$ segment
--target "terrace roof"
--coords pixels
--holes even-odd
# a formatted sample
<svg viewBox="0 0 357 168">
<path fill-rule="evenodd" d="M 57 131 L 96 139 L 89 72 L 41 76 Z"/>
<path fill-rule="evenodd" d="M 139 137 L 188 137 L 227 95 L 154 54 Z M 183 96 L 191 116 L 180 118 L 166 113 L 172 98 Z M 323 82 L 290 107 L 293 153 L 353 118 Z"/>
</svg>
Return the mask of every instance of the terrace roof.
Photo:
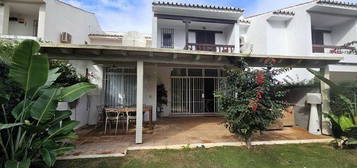
<svg viewBox="0 0 357 168">
<path fill-rule="evenodd" d="M 41 43 L 41 52 L 48 54 L 50 58 L 74 60 L 110 61 L 114 61 L 118 62 L 122 61 L 127 62 L 133 62 L 138 60 L 142 60 L 145 62 L 159 63 L 180 64 L 200 65 L 223 66 L 233 66 L 233 61 L 243 57 L 249 64 L 249 65 L 258 67 L 263 65 L 264 60 L 267 58 L 274 58 L 278 60 L 276 66 L 282 67 L 286 67 L 290 66 L 298 68 L 320 68 L 330 64 L 337 64 L 343 57 L 331 56 L 297 56 L 275 55 L 253 54 L 227 53 L 204 51 L 178 50 L 174 49 L 151 48 L 139 47 L 116 46 L 94 45 L 61 44 L 51 43 Z"/>
</svg>

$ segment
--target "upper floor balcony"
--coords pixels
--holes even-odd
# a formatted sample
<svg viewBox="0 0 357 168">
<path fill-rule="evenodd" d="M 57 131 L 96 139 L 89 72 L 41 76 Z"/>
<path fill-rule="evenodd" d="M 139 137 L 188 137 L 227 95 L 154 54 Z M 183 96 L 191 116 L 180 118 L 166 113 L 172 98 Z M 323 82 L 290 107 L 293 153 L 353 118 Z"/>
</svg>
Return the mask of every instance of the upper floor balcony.
<svg viewBox="0 0 357 168">
<path fill-rule="evenodd" d="M 229 8 L 210 6 L 183 4 L 172 3 L 154 2 L 153 7 L 154 14 L 153 25 L 152 42 L 154 48 L 167 48 L 204 51 L 234 53 L 239 53 L 239 18 L 242 14 L 243 10 L 236 8 Z"/>
<path fill-rule="evenodd" d="M 357 44 L 357 6 L 346 3 L 336 3 L 328 1 L 319 1 L 317 5 L 308 10 L 310 14 L 311 18 L 312 31 L 312 51 L 315 55 L 328 54 L 337 55 L 335 54 L 344 55 L 357 55 L 357 50 L 356 52 Z"/>
<path fill-rule="evenodd" d="M 38 39 L 39 21 L 39 16 L 40 8 L 44 1 L 41 0 L 30 0 L 26 3 L 15 1 L 6 1 L 0 8 L 0 22 L 1 20 L 0 28 L 0 32 L 1 38 L 14 39 Z"/>
</svg>

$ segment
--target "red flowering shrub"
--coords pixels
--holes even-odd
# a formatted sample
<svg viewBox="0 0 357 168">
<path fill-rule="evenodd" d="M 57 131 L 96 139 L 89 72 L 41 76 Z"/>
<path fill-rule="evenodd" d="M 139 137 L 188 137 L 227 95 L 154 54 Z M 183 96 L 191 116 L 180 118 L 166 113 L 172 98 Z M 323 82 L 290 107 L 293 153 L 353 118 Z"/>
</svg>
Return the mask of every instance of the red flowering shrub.
<svg viewBox="0 0 357 168">
<path fill-rule="evenodd" d="M 274 76 L 286 71 L 285 69 L 273 69 L 273 64 L 277 62 L 276 59 L 267 59 L 264 61 L 265 67 L 263 70 L 256 70 L 248 67 L 247 63 L 242 60 L 244 62 L 238 64 L 247 66 L 241 66 L 241 69 L 227 71 L 227 77 L 220 91 L 216 93 L 216 97 L 220 99 L 220 110 L 225 116 L 226 125 L 229 130 L 245 140 L 247 143 L 248 147 L 250 147 L 251 138 L 254 132 L 265 130 L 269 126 L 282 115 L 281 111 L 286 105 L 284 98 L 286 94 L 286 91 L 283 87 L 274 77 Z"/>
</svg>

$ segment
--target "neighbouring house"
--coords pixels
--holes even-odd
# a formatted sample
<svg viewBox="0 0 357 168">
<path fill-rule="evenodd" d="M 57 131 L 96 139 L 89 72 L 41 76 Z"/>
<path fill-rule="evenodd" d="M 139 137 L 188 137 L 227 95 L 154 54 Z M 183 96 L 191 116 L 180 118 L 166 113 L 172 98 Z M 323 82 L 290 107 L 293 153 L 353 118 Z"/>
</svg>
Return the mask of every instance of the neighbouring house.
<svg viewBox="0 0 357 168">
<path fill-rule="evenodd" d="M 357 60 L 356 56 L 357 38 L 357 5 L 352 3 L 323 0 L 316 0 L 285 8 L 244 18 L 250 22 L 250 23 L 244 31 L 242 36 L 246 45 L 251 45 L 254 54 L 298 55 L 321 56 L 342 56 L 345 58 L 337 65 L 329 65 L 328 68 L 330 72 L 330 78 L 337 82 L 350 81 L 357 81 Z M 301 69 L 293 71 L 290 75 L 294 77 L 298 73 L 301 79 L 310 74 L 306 71 Z"/>
<path fill-rule="evenodd" d="M 151 47 L 152 43 L 151 42 L 151 35 L 133 31 L 129 31 L 131 32 L 106 32 L 102 34 L 90 34 L 88 35 L 90 39 L 90 44 L 97 45 L 102 45 L 121 46 L 125 46 L 146 47 Z"/>
<path fill-rule="evenodd" d="M 90 38 L 87 34 L 104 34 L 96 18 L 95 14 L 73 6 L 58 0 L 0 0 L 0 38 L 5 39 L 32 39 L 46 42 L 63 43 L 86 44 L 90 42 Z"/>
<path fill-rule="evenodd" d="M 152 107 L 152 120 L 156 121 L 158 116 L 167 117 L 219 116 L 217 107 L 218 103 L 213 94 L 220 86 L 220 82 L 224 77 L 223 69 L 234 68 L 234 61 L 244 56 L 249 64 L 255 67 L 260 67 L 266 58 L 278 58 L 277 66 L 283 67 L 290 66 L 297 68 L 319 68 L 327 78 L 334 75 L 330 66 L 353 66 L 353 61 L 346 65 L 345 61 L 353 54 L 353 47 L 343 45 L 356 39 L 356 8 L 356 4 L 335 2 L 319 0 L 297 5 L 293 7 L 244 18 L 243 14 L 244 10 L 239 8 L 199 5 L 165 2 L 153 2 L 152 40 L 141 35 L 135 43 L 125 42 L 125 35 L 116 33 L 89 33 L 91 45 L 42 43 L 42 52 L 47 53 L 50 58 L 68 59 L 84 74 L 88 75 L 92 83 L 98 84 L 98 88 L 82 98 L 74 113 L 75 119 L 80 120 L 82 124 L 96 124 L 98 113 L 97 107 L 103 106 L 110 107 L 133 106 L 136 110 L 136 143 L 143 143 L 143 122 L 150 119 L 148 113 L 143 114 L 144 108 L 148 106 Z M 167 92 L 167 104 L 161 113 L 157 113 L 157 85 L 164 85 Z M 321 91 L 323 103 L 321 107 L 322 113 L 329 112 L 328 86 L 322 82 Z M 328 120 L 323 118 L 322 127 L 322 134 L 329 134 L 330 126 Z M 247 58 L 247 52 L 252 54 Z M 128 35 L 129 39 L 135 35 Z M 151 43 L 152 47 L 145 47 Z M 351 70 L 347 67 L 346 71 Z"/>
</svg>

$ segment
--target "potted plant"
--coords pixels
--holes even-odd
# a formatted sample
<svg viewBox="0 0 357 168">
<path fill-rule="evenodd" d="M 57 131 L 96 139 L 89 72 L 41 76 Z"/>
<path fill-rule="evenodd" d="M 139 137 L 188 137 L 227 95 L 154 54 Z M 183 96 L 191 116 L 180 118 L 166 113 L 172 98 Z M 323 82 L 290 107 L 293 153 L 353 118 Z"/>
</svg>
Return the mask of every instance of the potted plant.
<svg viewBox="0 0 357 168">
<path fill-rule="evenodd" d="M 166 91 L 165 86 L 164 84 L 161 84 L 157 85 L 157 112 L 161 113 L 163 110 L 163 106 L 166 105 L 167 105 L 167 89 Z"/>
</svg>

